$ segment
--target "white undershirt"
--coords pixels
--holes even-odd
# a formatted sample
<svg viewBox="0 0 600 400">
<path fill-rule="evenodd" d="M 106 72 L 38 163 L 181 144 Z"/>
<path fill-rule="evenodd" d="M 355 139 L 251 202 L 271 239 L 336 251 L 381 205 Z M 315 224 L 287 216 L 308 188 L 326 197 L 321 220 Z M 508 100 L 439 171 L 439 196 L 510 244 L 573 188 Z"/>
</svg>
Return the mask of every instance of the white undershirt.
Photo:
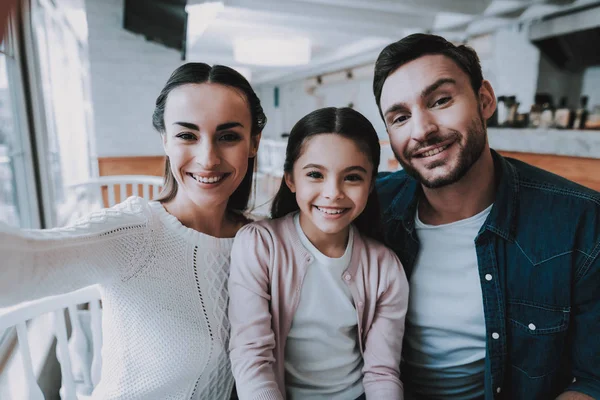
<svg viewBox="0 0 600 400">
<path fill-rule="evenodd" d="M 299 214 L 296 214 L 294 220 L 301 242 L 314 257 L 314 261 L 309 265 L 304 279 L 299 302 L 285 346 L 285 377 L 288 399 L 295 400 L 309 399 L 314 400 L 351 400 L 360 396 L 364 391 L 362 384 L 362 373 L 363 361 L 358 345 L 358 318 L 350 291 L 342 276 L 350 263 L 353 244 L 353 234 L 351 229 L 347 247 L 343 256 L 339 258 L 330 258 L 323 254 L 311 243 L 302 230 L 299 221 Z"/>
<path fill-rule="evenodd" d="M 468 400 L 484 395 L 484 375 L 486 348 L 484 310 L 475 244 L 475 238 L 490 212 L 492 205 L 475 216 L 449 224 L 433 226 L 422 223 L 417 213 L 415 217 L 415 226 L 421 246 L 410 280 L 409 304 L 406 323 L 403 376 L 407 389 L 419 397 Z"/>
</svg>

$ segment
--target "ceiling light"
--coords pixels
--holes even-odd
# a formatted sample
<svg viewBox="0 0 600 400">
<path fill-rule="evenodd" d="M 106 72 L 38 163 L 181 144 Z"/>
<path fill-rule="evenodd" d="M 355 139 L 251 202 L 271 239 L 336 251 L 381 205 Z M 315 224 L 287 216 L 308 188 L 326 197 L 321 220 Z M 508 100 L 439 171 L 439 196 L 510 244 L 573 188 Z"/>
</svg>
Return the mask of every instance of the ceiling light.
<svg viewBox="0 0 600 400">
<path fill-rule="evenodd" d="M 193 41 L 197 40 L 217 17 L 220 12 L 224 10 L 224 6 L 223 2 L 204 2 L 206 3 L 186 5 L 185 9 L 188 14 L 187 29 L 187 41 Z"/>
<path fill-rule="evenodd" d="M 240 37 L 235 39 L 233 43 L 234 57 L 237 63 L 266 66 L 287 66 L 304 65 L 310 63 L 311 53 L 310 39 L 306 38 L 244 38 Z"/>
</svg>

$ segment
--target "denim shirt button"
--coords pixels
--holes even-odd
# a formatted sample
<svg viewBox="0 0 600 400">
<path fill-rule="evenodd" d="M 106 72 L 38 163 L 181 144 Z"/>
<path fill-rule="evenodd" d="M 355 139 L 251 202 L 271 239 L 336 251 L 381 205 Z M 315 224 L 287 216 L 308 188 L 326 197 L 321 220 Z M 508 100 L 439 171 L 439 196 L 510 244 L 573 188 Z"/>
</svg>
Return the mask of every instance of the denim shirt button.
<svg viewBox="0 0 600 400">
<path fill-rule="evenodd" d="M 532 323 L 531 322 L 528 326 L 528 327 L 531 331 L 535 331 L 536 330 L 536 326 Z"/>
<path fill-rule="evenodd" d="M 500 336 L 497 332 L 493 332 L 492 334 L 492 338 L 497 340 L 497 338 L 498 340 Z"/>
<path fill-rule="evenodd" d="M 577 379 L 576 378 L 575 376 L 572 381 L 572 383 L 575 383 Z"/>
<path fill-rule="evenodd" d="M 499 386 L 496 390 L 496 391 L 498 394 L 501 393 L 501 389 Z"/>
<path fill-rule="evenodd" d="M 486 273 L 485 278 L 487 281 L 491 281 L 492 280 L 492 276 L 491 274 L 487 274 Z"/>
</svg>

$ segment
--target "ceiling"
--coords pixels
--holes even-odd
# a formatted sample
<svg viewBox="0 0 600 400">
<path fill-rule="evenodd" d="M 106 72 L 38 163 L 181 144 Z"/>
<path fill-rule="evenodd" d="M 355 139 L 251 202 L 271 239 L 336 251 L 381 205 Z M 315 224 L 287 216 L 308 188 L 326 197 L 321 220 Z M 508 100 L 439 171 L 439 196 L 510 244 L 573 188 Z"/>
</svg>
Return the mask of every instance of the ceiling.
<svg viewBox="0 0 600 400">
<path fill-rule="evenodd" d="M 197 19 L 193 18 L 194 8 L 189 6 L 206 3 L 198 0 L 188 0 L 189 13 L 186 57 L 187 61 L 199 61 L 249 68 L 253 84 L 275 84 L 344 69 L 373 62 L 384 46 L 408 34 L 416 32 L 431 32 L 440 34 L 453 41 L 463 41 L 469 37 L 487 33 L 516 21 L 526 21 L 577 4 L 588 2 L 592 0 L 488 0 L 264 0 L 224 0 L 219 12 L 198 30 Z M 311 42 L 312 57 L 308 64 L 294 67 L 272 67 L 241 65 L 233 59 L 233 40 L 240 36 L 245 37 L 264 36 L 277 38 L 284 37 L 308 37 Z"/>
</svg>

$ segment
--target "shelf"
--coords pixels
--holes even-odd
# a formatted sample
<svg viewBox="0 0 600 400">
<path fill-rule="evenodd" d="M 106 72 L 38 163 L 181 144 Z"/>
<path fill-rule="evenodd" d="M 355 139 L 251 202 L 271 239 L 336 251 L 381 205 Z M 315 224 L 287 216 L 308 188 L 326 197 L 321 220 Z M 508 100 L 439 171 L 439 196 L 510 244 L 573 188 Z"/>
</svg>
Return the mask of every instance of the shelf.
<svg viewBox="0 0 600 400">
<path fill-rule="evenodd" d="M 600 159 L 600 130 L 574 130 L 540 129 L 498 128 L 487 128 L 490 147 L 496 150 L 503 151 L 540 154 L 544 154 L 564 156 Z"/>
</svg>

